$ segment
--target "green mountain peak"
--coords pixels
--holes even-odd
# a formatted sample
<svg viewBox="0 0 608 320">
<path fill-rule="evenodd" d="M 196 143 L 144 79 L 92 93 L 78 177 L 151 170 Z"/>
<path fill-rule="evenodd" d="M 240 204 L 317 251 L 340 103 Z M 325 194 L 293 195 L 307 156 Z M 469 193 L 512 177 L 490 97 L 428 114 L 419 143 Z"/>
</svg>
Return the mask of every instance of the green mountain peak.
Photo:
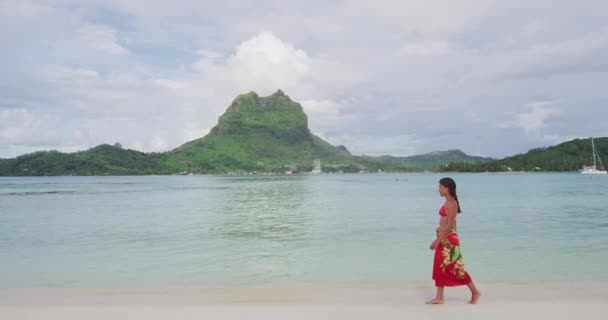
<svg viewBox="0 0 608 320">
<path fill-rule="evenodd" d="M 315 135 L 308 129 L 308 119 L 301 105 L 293 100 L 280 89 L 271 95 L 262 97 L 252 91 L 237 96 L 219 118 L 217 123 L 206 136 L 186 143 L 171 151 L 159 153 L 146 153 L 123 148 L 119 143 L 114 145 L 104 144 L 82 151 L 71 153 L 63 153 L 55 151 L 38 152 L 11 159 L 0 159 L 0 175 L 81 175 L 166 174 L 189 172 L 195 173 L 296 172 L 310 172 L 316 159 L 321 160 L 324 172 L 356 172 L 401 171 L 429 169 L 452 161 L 465 162 L 484 161 L 488 159 L 468 156 L 460 151 L 453 150 L 409 157 L 372 157 L 351 155 L 346 146 L 334 146 Z"/>
<path fill-rule="evenodd" d="M 231 104 L 223 115 L 219 118 L 218 123 L 210 132 L 214 135 L 226 135 L 247 133 L 248 135 L 253 130 L 257 132 L 261 130 L 272 131 L 274 135 L 286 134 L 287 136 L 300 135 L 303 137 L 310 134 L 308 127 L 308 120 L 301 105 L 295 102 L 280 90 L 271 95 L 266 97 L 260 97 L 253 91 L 248 93 L 239 95 Z"/>
<path fill-rule="evenodd" d="M 261 97 L 255 92 L 241 94 L 235 98 L 224 114 L 219 117 L 217 125 L 204 137 L 187 143 L 171 152 L 170 158 L 174 167 L 196 172 L 265 171 L 280 171 L 284 168 L 303 167 L 311 167 L 314 159 L 321 158 L 325 161 L 335 161 L 347 159 L 351 155 L 345 147 L 340 148 L 332 145 L 311 133 L 308 127 L 308 119 L 301 105 L 293 100 L 280 89 L 272 95 Z"/>
</svg>

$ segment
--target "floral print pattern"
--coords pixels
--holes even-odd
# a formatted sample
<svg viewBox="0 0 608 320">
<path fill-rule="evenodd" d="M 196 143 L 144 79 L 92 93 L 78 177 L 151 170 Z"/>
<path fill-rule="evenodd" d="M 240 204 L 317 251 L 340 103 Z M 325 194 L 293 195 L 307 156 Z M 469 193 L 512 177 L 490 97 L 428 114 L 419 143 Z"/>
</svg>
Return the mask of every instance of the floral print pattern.
<svg viewBox="0 0 608 320">
<path fill-rule="evenodd" d="M 442 241 L 442 252 L 443 260 L 441 266 L 443 272 L 446 272 L 446 269 L 452 269 L 447 271 L 450 272 L 454 275 L 463 280 L 465 276 L 464 262 L 461 254 L 460 253 L 460 249 L 458 245 L 454 245 L 447 241 Z"/>
<path fill-rule="evenodd" d="M 452 229 L 450 233 L 443 240 L 442 238 L 436 249 L 433 273 L 433 278 L 435 281 L 437 286 L 453 286 L 464 285 L 470 282 L 471 278 L 465 269 L 463 257 L 461 253 L 459 239 L 455 229 Z"/>
</svg>

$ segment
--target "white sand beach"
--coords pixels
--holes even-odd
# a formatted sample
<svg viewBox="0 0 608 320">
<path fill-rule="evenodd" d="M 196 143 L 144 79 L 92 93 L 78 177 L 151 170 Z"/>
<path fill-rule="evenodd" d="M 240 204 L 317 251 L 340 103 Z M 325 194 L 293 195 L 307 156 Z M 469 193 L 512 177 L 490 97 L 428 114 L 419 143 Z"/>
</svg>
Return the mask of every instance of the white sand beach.
<svg viewBox="0 0 608 320">
<path fill-rule="evenodd" d="M 36 288 L 0 290 L 0 318 L 13 320 L 32 319 L 235 319 L 405 319 L 570 319 L 574 316 L 581 316 L 585 319 L 605 319 L 605 304 L 608 299 L 608 286 L 596 283 L 577 284 L 499 285 L 481 285 L 484 295 L 479 305 L 467 305 L 468 289 L 461 287 L 447 290 L 446 305 L 425 305 L 424 300 L 433 296 L 432 286 L 382 285 L 347 285 L 328 288 L 313 287 L 286 288 L 282 287 L 232 288 L 98 289 Z"/>
</svg>

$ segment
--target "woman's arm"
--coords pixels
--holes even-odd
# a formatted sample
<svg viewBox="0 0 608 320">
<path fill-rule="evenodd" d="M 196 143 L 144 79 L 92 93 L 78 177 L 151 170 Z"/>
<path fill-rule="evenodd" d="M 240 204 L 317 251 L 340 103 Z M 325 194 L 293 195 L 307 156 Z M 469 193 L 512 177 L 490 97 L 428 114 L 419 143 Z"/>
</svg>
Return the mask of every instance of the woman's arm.
<svg viewBox="0 0 608 320">
<path fill-rule="evenodd" d="M 455 202 L 456 201 L 449 201 L 446 206 L 447 215 L 446 219 L 446 223 L 440 226 L 437 240 L 439 240 L 444 239 L 447 235 L 451 233 L 451 231 L 455 226 L 456 217 L 457 213 L 457 206 Z"/>
</svg>

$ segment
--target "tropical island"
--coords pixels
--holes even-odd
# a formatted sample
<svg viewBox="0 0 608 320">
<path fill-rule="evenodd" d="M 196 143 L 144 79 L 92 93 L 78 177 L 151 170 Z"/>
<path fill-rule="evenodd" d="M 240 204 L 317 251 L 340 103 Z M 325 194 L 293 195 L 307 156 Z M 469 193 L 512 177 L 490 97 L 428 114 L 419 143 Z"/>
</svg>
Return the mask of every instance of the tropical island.
<svg viewBox="0 0 608 320">
<path fill-rule="evenodd" d="M 500 159 L 471 156 L 459 150 L 437 151 L 426 154 L 405 157 L 352 155 L 345 146 L 335 146 L 313 134 L 308 127 L 308 119 L 301 105 L 293 100 L 279 89 L 271 96 L 261 97 L 254 92 L 242 94 L 235 98 L 224 114 L 219 117 L 217 125 L 205 136 L 188 142 L 170 151 L 149 153 L 123 148 L 119 143 L 99 145 L 87 150 L 70 153 L 55 151 L 40 151 L 8 159 L 0 159 L 0 176 L 112 175 L 191 174 L 274 174 L 320 172 L 337 173 L 444 171 L 489 172 L 506 171 L 575 171 L 591 160 L 591 146 L 588 140 L 575 139 L 553 147 L 533 149 L 526 153 Z M 608 155 L 608 138 L 595 139 L 597 149 L 601 155 Z M 322 163 L 322 167 L 314 168 L 315 161 Z"/>
<path fill-rule="evenodd" d="M 574 139 L 557 145 L 544 148 L 538 148 L 532 149 L 525 153 L 511 156 L 501 159 L 483 162 L 451 162 L 437 168 L 437 171 L 448 172 L 518 172 L 543 171 L 560 172 L 579 171 L 583 165 L 593 163 L 593 156 L 592 145 L 589 139 Z M 602 163 L 606 163 L 608 151 L 608 138 L 595 138 L 595 147 Z"/>
</svg>

